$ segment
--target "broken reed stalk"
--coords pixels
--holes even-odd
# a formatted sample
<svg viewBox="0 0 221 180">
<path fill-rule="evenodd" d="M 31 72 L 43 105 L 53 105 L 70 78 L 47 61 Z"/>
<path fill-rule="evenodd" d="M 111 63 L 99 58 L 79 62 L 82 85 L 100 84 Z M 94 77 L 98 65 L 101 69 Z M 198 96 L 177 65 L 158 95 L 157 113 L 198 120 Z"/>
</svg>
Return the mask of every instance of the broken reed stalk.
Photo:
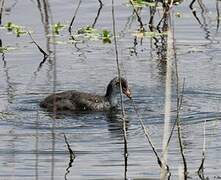
<svg viewBox="0 0 221 180">
<path fill-rule="evenodd" d="M 72 30 L 72 26 L 76 17 L 78 11 L 82 1 L 83 0 L 79 0 L 79 2 L 76 9 L 74 13 L 74 16 L 73 16 L 70 24 L 68 28 L 68 30 L 71 36 Z"/>
<path fill-rule="evenodd" d="M 164 11 L 163 16 L 158 25 L 157 27 L 158 29 L 162 21 L 164 21 L 163 27 L 163 31 L 167 31 L 166 52 L 166 67 L 165 96 L 164 115 L 164 126 L 162 148 L 162 160 L 164 164 L 167 164 L 167 157 L 169 145 L 167 142 L 170 137 L 170 133 L 171 113 L 171 102 L 172 82 L 172 61 L 174 58 L 174 45 L 173 47 L 174 41 L 171 20 L 170 12 L 172 8 L 173 4 L 173 0 L 169 3 L 163 2 Z M 161 168 L 160 180 L 161 179 L 165 179 L 167 174 L 166 173 L 165 169 Z"/>
<path fill-rule="evenodd" d="M 65 180 L 67 180 L 67 176 L 70 172 L 69 168 L 70 169 L 71 168 L 74 161 L 76 157 L 76 156 L 72 149 L 71 148 L 69 143 L 68 142 L 66 135 L 64 134 L 65 143 L 66 143 L 69 153 L 69 158 L 70 158 L 68 166 L 66 169 L 65 178 Z"/>
<path fill-rule="evenodd" d="M 159 167 L 163 169 L 163 168 L 167 171 L 168 179 L 170 179 L 171 174 L 169 168 L 169 166 L 167 164 L 163 163 L 163 162 L 158 154 L 157 150 L 156 150 L 154 145 L 151 139 L 151 137 L 149 133 L 147 128 L 145 126 L 143 121 L 140 116 L 137 108 L 136 107 L 134 102 L 132 98 L 131 97 L 132 104 L 136 114 L 138 118 L 139 122 L 141 126 L 145 136 L 152 149 L 152 150 L 155 155 L 157 159 L 158 165 L 161 166 Z"/>
<path fill-rule="evenodd" d="M 101 0 L 98 0 L 100 5 L 96 16 L 93 23 L 91 27 L 94 28 L 100 15 L 101 10 L 103 6 L 103 4 Z"/>
<path fill-rule="evenodd" d="M 114 44 L 115 50 L 115 54 L 117 69 L 119 81 L 120 87 L 120 92 L 121 108 L 123 124 L 124 143 L 124 153 L 125 167 L 124 176 L 125 180 L 127 179 L 127 161 L 128 157 L 127 142 L 127 134 L 126 123 L 125 112 L 123 100 L 123 96 L 121 80 L 121 72 L 119 63 L 119 59 L 117 43 L 116 34 L 115 15 L 114 2 L 114 1 L 115 0 L 112 0 L 112 18 L 113 32 Z"/>
<path fill-rule="evenodd" d="M 54 31 L 51 31 L 52 35 L 52 43 L 53 51 L 50 51 L 50 55 L 49 58 L 52 58 L 52 62 L 53 76 L 53 94 L 57 93 L 56 92 L 56 88 L 57 76 L 57 68 L 56 51 L 56 36 Z M 54 97 L 53 100 L 53 127 L 54 129 L 55 122 L 57 111 L 56 100 L 56 96 L 52 96 Z M 54 25 L 53 15 L 51 9 L 49 5 L 49 3 L 47 0 L 48 12 L 50 13 L 51 17 L 51 22 L 50 26 L 52 27 L 53 23 Z"/>
<path fill-rule="evenodd" d="M 73 161 L 76 157 L 75 154 L 71 148 L 69 143 L 68 142 L 66 135 L 64 133 L 64 136 L 65 142 L 68 148 L 70 156 L 70 159 L 73 163 Z"/>
<path fill-rule="evenodd" d="M 154 27 L 153 23 L 155 12 L 156 14 L 156 10 L 158 3 L 158 1 L 155 1 L 155 3 L 154 7 L 150 7 L 149 10 L 150 8 L 150 17 L 148 25 L 151 32 L 155 30 L 153 29 Z"/>
<path fill-rule="evenodd" d="M 178 136 L 180 148 L 183 161 L 184 167 L 184 179 L 186 180 L 187 178 L 187 165 L 183 151 L 182 139 L 181 136 L 180 121 L 179 116 L 180 110 L 182 106 L 183 100 L 183 96 L 185 84 L 185 80 L 184 78 L 183 83 L 181 94 L 179 92 L 179 86 L 177 81 L 177 108 L 176 112 L 177 112 L 176 118 L 173 124 L 170 134 L 166 143 L 165 148 L 168 148 L 169 146 L 170 141 L 172 137 L 175 128 L 177 125 L 178 131 Z M 175 58 L 176 73 L 176 77 L 178 80 L 177 68 L 176 59 L 176 55 Z M 164 148 L 163 155 L 163 157 L 166 152 Z"/>
<path fill-rule="evenodd" d="M 56 96 L 54 96 L 53 101 L 53 113 L 52 117 L 51 134 L 52 138 L 51 136 L 52 141 L 51 148 L 52 153 L 51 156 L 51 179 L 54 179 L 55 169 L 55 153 L 56 135 L 55 137 L 56 119 L 57 110 L 56 103 Z M 51 38 L 52 40 L 52 50 L 48 49 L 49 55 L 49 59 L 51 62 L 52 63 L 51 66 L 53 73 L 53 94 L 55 94 L 56 90 L 57 74 L 56 69 L 56 42 L 55 32 L 53 31 L 51 32 L 52 36 Z M 50 2 L 46 0 L 43 0 L 43 1 L 45 8 L 45 21 L 46 25 L 48 28 L 52 26 L 52 24 L 54 24 L 53 16 L 50 5 Z M 49 29 L 47 29 L 48 31 L 47 33 L 49 34 L 50 33 Z M 48 48 L 50 48 L 49 46 Z"/>
<path fill-rule="evenodd" d="M 42 61 L 40 63 L 37 69 L 38 70 L 33 73 L 35 74 L 40 70 L 42 66 L 46 61 L 49 56 L 37 43 L 33 38 L 30 32 L 28 30 L 28 34 L 32 40 L 32 42 L 36 45 L 39 50 L 43 55 L 44 57 Z"/>
<path fill-rule="evenodd" d="M 208 11 L 205 5 L 202 0 L 198 0 L 199 7 L 201 8 L 201 16 L 203 21 L 201 22 L 203 22 L 201 26 L 202 27 L 204 31 L 206 36 L 204 37 L 212 43 L 211 34 L 211 33 L 209 29 L 207 21 L 208 15 Z"/>
<path fill-rule="evenodd" d="M 198 3 L 201 10 L 201 16 L 203 20 L 203 25 L 202 23 L 204 31 L 207 31 L 208 34 L 208 29 L 207 28 L 208 24 L 206 22 L 206 16 L 208 12 L 208 11 L 205 5 L 202 1 L 203 0 L 198 0 Z"/>
<path fill-rule="evenodd" d="M 171 137 L 170 138 L 170 134 L 171 112 L 171 103 L 172 83 L 172 61 L 174 58 L 175 51 L 174 46 L 174 30 L 172 30 L 171 15 L 170 17 L 172 7 L 173 5 L 173 0 L 171 0 L 170 4 L 169 2 L 167 3 L 163 2 L 164 7 L 163 12 L 164 10 L 164 14 L 162 20 L 164 19 L 164 25 L 167 29 L 162 29 L 167 31 L 167 38 L 166 57 L 166 74 L 165 93 L 165 99 L 164 118 L 164 130 L 162 148 L 162 155 L 163 163 L 167 164 L 167 157 L 169 145 L 168 142 Z M 165 169 L 161 169 L 161 179 L 165 179 L 166 175 Z"/>
<path fill-rule="evenodd" d="M 137 17 L 137 19 L 140 25 L 140 31 L 143 32 L 145 31 L 144 25 L 141 18 L 136 9 L 134 5 L 132 0 L 130 0 L 130 4 L 131 4 L 135 13 Z"/>
<path fill-rule="evenodd" d="M 114 4 L 114 0 L 112 0 L 112 11 L 113 27 L 113 31 L 114 43 L 115 49 L 116 63 L 117 67 L 118 77 L 121 78 L 121 72 L 119 62 L 118 48 L 117 45 L 116 32 L 115 17 Z M 120 83 L 120 87 L 121 101 L 122 115 L 125 116 L 125 113 L 123 101 L 122 90 L 121 81 L 119 81 Z"/>
<path fill-rule="evenodd" d="M 28 35 L 29 35 L 33 42 L 37 47 L 42 54 L 43 54 L 45 59 L 49 56 L 48 55 L 37 43 L 33 38 L 30 32 L 28 30 Z"/>
<path fill-rule="evenodd" d="M 196 13 L 196 9 L 192 7 L 194 6 L 193 5 L 196 1 L 197 0 L 192 0 L 189 6 L 190 10 L 191 8 L 192 13 L 199 24 L 202 25 L 202 24 Z"/>
<path fill-rule="evenodd" d="M 180 117 L 180 111 L 183 99 L 184 84 L 183 83 L 182 95 L 180 95 L 179 90 L 179 78 L 177 62 L 176 49 L 175 45 L 174 30 L 172 35 L 171 31 L 168 31 L 168 47 L 169 51 L 172 50 L 173 50 L 175 63 L 175 67 L 176 83 L 177 101 L 176 119 L 174 125 L 173 124 L 172 130 L 168 138 L 167 144 L 166 142 L 163 151 L 163 156 L 165 156 L 165 154 L 169 146 L 169 143 L 171 139 L 175 126 L 176 123 L 178 134 L 178 138 L 181 155 L 182 156 L 184 172 L 183 172 L 185 180 L 187 179 L 187 165 L 184 153 L 184 150 L 182 140 L 181 132 Z M 171 10 L 172 4 L 171 2 L 169 10 L 170 8 Z M 172 65 L 172 64 L 169 60 L 170 64 L 171 67 Z M 168 61 L 167 62 L 168 64 Z"/>
<path fill-rule="evenodd" d="M 169 138 L 170 127 L 171 115 L 171 96 L 172 72 L 172 68 L 173 50 L 173 39 L 172 34 L 170 26 L 169 29 L 167 31 L 167 52 L 166 69 L 166 73 L 165 92 L 165 97 L 164 116 L 164 131 L 163 135 L 162 152 L 162 157 L 163 163 L 166 163 L 167 165 L 167 159 L 168 149 L 167 142 Z M 164 169 L 162 169 L 161 174 L 161 179 L 165 179 L 165 177 L 166 173 Z"/>
<path fill-rule="evenodd" d="M 181 106 L 182 108 L 183 96 L 185 84 L 185 80 L 184 78 L 183 83 L 182 88 L 183 86 L 179 99 L 180 102 L 179 105 L 178 109 L 180 112 Z M 177 123 L 177 119 L 176 119 L 173 124 L 169 137 L 167 143 L 167 147 L 169 147 L 169 144 L 173 134 L 175 128 Z"/>
<path fill-rule="evenodd" d="M 2 55 L 3 66 L 5 69 L 6 65 L 5 54 L 3 52 Z"/>
<path fill-rule="evenodd" d="M 2 0 L 1 4 L 0 13 L 0 26 L 2 23 L 2 17 L 4 6 L 4 0 Z"/>
<path fill-rule="evenodd" d="M 180 120 L 179 114 L 180 112 L 179 108 L 180 100 L 179 95 L 177 95 L 177 113 L 176 118 L 177 132 L 180 150 L 181 156 L 182 156 L 183 164 L 184 172 L 183 170 L 184 178 L 186 180 L 187 180 L 187 163 L 185 158 L 183 145 L 182 138 L 182 134 Z"/>
<path fill-rule="evenodd" d="M 41 19 L 42 24 L 44 24 L 44 15 L 43 15 L 41 1 L 39 0 L 37 0 L 37 6 L 40 13 Z"/>
<path fill-rule="evenodd" d="M 33 41 L 33 37 L 32 40 L 38 48 L 41 53 L 43 53 L 44 57 L 42 61 L 39 64 L 36 71 L 33 72 L 34 76 L 31 81 L 31 82 L 37 77 L 37 73 L 39 72 L 43 65 L 46 61 L 48 59 L 48 61 L 51 65 L 51 61 L 49 55 L 47 55 L 51 53 L 50 42 L 51 37 L 49 36 L 50 32 L 49 19 L 48 12 L 48 8 L 47 4 L 45 0 L 41 1 L 42 0 L 37 0 L 37 7 L 39 11 L 41 17 L 41 21 L 43 26 L 46 39 L 46 47 L 47 51 L 46 52 L 41 48 L 40 47 L 36 42 L 37 41 Z M 29 35 L 30 36 L 31 32 Z M 49 59 L 47 58 L 49 57 Z"/>
<path fill-rule="evenodd" d="M 220 24 L 220 15 L 219 4 L 219 0 L 216 0 L 216 5 L 217 19 L 217 26 L 216 31 L 218 32 Z"/>
<path fill-rule="evenodd" d="M 98 1 L 100 4 L 100 6 L 103 6 L 103 4 L 101 0 L 98 0 Z"/>
<path fill-rule="evenodd" d="M 176 117 L 177 134 L 179 143 L 180 151 L 182 157 L 183 165 L 183 170 L 184 180 L 187 180 L 187 172 L 188 174 L 187 169 L 188 171 L 187 167 L 187 164 L 184 152 L 184 149 L 182 139 L 182 133 L 180 121 L 180 111 L 183 97 L 183 93 L 182 95 L 180 95 L 179 90 L 179 78 L 178 69 L 177 60 L 175 44 L 175 39 L 173 40 L 174 42 L 174 50 L 175 66 L 176 83 L 177 102 Z M 184 86 L 183 89 L 184 91 Z"/>
<path fill-rule="evenodd" d="M 204 166 L 205 158 L 206 144 L 206 120 L 204 121 L 203 136 L 203 143 L 202 158 L 201 163 L 199 168 L 197 172 L 199 177 L 200 177 L 200 179 L 204 180 L 205 179 L 204 172 Z"/>
<path fill-rule="evenodd" d="M 48 6 L 46 1 L 44 0 L 39 1 L 39 0 L 37 1 L 37 5 L 41 18 L 41 20 L 43 27 L 46 40 L 46 45 L 47 53 L 51 54 L 51 46 L 50 48 L 51 43 L 50 42 L 51 36 L 49 36 L 50 34 L 49 17 L 48 10 Z M 46 60 L 47 59 L 43 59 L 41 63 L 40 63 L 37 71 L 39 71 L 41 67 L 44 63 Z M 51 64 L 51 60 L 49 56 L 48 62 Z"/>
<path fill-rule="evenodd" d="M 207 13 L 208 13 L 208 11 L 205 5 L 202 0 L 198 0 L 198 3 L 201 9 L 202 13 L 202 14 Z"/>
<path fill-rule="evenodd" d="M 177 126 L 179 145 L 181 154 L 183 162 L 183 166 L 184 172 L 183 170 L 184 178 L 186 180 L 187 178 L 187 165 L 184 153 L 182 139 L 181 134 L 180 115 L 179 116 L 182 103 L 184 87 L 184 85 L 183 83 L 182 95 L 179 94 L 179 79 L 177 63 L 176 50 L 175 45 L 174 32 L 173 30 L 173 34 L 172 34 L 170 29 L 171 25 L 170 24 L 168 32 L 167 47 L 167 71 L 170 65 L 171 67 L 172 65 L 172 64 L 170 60 L 169 60 L 172 56 L 171 50 L 173 50 L 175 62 L 175 67 L 176 71 L 175 76 L 176 74 L 176 81 L 177 87 L 176 85 L 177 97 L 177 111 L 175 123 L 173 125 L 172 130 L 168 138 L 167 142 L 165 141 L 164 140 L 163 156 L 164 158 L 168 148 L 169 147 L 169 143 L 171 139 L 175 126 L 175 125 Z M 169 10 L 172 6 L 172 4 L 171 2 Z M 165 123 L 166 121 L 166 115 L 165 117 Z M 170 70 L 169 72 L 171 72 Z M 166 141 L 166 138 L 165 139 Z M 164 159 L 165 161 L 165 158 Z M 163 178 L 163 175 L 162 176 Z"/>
<path fill-rule="evenodd" d="M 5 68 L 6 67 L 5 54 L 3 50 L 2 55 L 3 67 Z M 2 44 L 2 39 L 0 39 L 0 49 L 3 45 Z"/>
</svg>

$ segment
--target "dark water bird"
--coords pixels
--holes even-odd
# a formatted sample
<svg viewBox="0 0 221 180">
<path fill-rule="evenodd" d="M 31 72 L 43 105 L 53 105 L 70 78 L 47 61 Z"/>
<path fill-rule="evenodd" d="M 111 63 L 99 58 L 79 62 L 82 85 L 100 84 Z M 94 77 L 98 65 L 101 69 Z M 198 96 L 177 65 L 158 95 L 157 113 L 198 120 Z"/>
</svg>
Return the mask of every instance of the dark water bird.
<svg viewBox="0 0 221 180">
<path fill-rule="evenodd" d="M 81 92 L 73 90 L 57 93 L 50 95 L 47 97 L 41 102 L 40 103 L 40 107 L 45 108 L 50 111 L 52 111 L 55 107 L 57 111 L 104 111 L 109 110 L 113 108 L 115 108 L 119 105 L 118 101 L 120 92 L 120 83 L 121 80 L 122 92 L 129 98 L 131 98 L 131 93 L 127 82 L 124 78 L 120 78 L 120 81 L 118 77 L 116 77 L 110 81 L 108 85 L 106 90 L 106 94 L 104 96 Z"/>
</svg>

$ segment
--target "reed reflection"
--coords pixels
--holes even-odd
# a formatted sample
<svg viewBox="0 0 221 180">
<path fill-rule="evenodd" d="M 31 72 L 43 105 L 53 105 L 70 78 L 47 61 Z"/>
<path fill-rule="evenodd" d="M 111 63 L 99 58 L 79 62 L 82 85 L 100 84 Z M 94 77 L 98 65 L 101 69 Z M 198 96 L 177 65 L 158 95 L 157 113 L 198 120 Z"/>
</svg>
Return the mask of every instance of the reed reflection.
<svg viewBox="0 0 221 180">
<path fill-rule="evenodd" d="M 16 90 L 15 83 L 12 81 L 9 70 L 11 69 L 7 66 L 7 62 L 5 58 L 5 54 L 3 51 L 2 54 L 3 67 L 5 75 L 5 79 L 7 87 L 6 86 L 7 97 L 8 103 L 11 104 L 15 98 L 16 92 Z M 3 47 L 2 41 L 0 38 L 0 48 Z"/>
</svg>

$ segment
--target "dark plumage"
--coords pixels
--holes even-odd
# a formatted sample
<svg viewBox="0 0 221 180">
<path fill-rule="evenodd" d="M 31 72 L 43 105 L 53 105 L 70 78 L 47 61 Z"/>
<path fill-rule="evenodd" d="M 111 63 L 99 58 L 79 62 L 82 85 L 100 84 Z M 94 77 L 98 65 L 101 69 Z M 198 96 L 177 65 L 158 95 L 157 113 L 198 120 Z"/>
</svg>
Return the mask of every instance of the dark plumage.
<svg viewBox="0 0 221 180">
<path fill-rule="evenodd" d="M 105 96 L 96 95 L 88 93 L 75 91 L 76 90 L 65 91 L 63 92 L 50 95 L 43 100 L 40 104 L 40 107 L 45 108 L 48 110 L 52 111 L 55 105 L 57 111 L 105 111 L 117 106 L 118 104 L 117 96 L 120 92 L 120 85 L 119 78 L 115 77 L 117 78 L 112 79 L 108 85 L 107 88 Z M 130 98 L 131 96 L 130 89 L 129 89 L 127 81 L 123 78 L 121 78 L 122 92 Z"/>
</svg>

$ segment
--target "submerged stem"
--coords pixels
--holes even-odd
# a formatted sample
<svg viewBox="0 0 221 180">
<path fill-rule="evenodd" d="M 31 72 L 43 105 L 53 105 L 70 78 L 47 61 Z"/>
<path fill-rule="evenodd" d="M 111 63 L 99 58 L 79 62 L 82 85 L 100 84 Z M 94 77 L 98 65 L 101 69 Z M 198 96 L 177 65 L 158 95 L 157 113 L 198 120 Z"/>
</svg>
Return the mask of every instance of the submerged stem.
<svg viewBox="0 0 221 180">
<path fill-rule="evenodd" d="M 122 114 L 123 126 L 124 142 L 124 156 L 125 164 L 124 179 L 126 180 L 127 178 L 127 161 L 128 157 L 127 142 L 127 134 L 126 123 L 125 112 L 123 100 L 123 96 L 121 80 L 121 72 L 119 63 L 119 59 L 117 43 L 116 34 L 115 15 L 114 4 L 114 0 L 112 0 L 112 17 L 113 31 L 114 43 L 115 51 L 116 63 L 117 67 L 118 75 L 120 86 L 120 92 L 121 108 Z"/>
</svg>

